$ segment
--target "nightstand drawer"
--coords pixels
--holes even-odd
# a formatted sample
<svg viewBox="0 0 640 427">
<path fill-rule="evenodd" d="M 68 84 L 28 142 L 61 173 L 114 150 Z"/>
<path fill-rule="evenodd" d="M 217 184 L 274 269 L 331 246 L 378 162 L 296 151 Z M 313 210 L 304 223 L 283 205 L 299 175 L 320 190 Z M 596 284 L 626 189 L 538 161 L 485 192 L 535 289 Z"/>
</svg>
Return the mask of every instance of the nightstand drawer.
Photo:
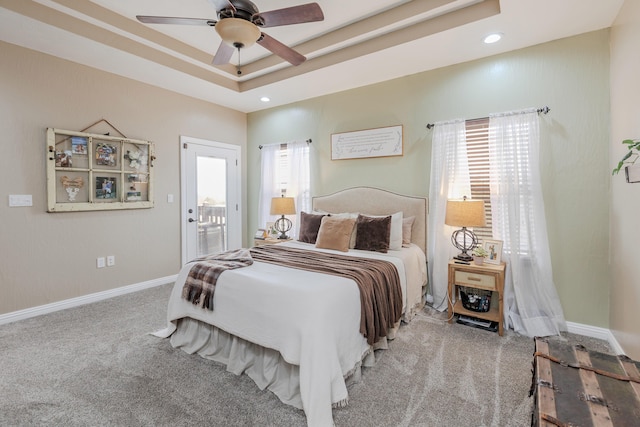
<svg viewBox="0 0 640 427">
<path fill-rule="evenodd" d="M 291 241 L 293 239 L 254 239 L 254 246 L 259 246 L 277 244 Z"/>
<path fill-rule="evenodd" d="M 455 284 L 460 285 L 467 285 L 478 288 L 489 290 L 496 290 L 496 285 L 495 276 L 491 275 L 487 275 L 468 272 L 462 271 L 455 271 Z"/>
</svg>

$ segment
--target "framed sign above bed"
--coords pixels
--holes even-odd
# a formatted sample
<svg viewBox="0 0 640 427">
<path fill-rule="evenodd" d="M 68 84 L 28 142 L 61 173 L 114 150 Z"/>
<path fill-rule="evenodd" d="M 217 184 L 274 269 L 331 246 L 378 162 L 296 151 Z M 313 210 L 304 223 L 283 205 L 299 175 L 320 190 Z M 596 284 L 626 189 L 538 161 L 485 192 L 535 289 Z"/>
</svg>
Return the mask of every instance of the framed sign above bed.
<svg viewBox="0 0 640 427">
<path fill-rule="evenodd" d="M 403 129 L 402 125 L 393 126 L 342 133 L 331 134 L 331 144 L 332 160 L 355 159 L 379 157 L 399 156 L 403 156 Z"/>
<path fill-rule="evenodd" d="M 63 212 L 149 208 L 153 207 L 153 173 L 154 147 L 152 142 L 127 138 L 48 128 L 46 145 L 47 157 L 47 184 L 48 212 Z"/>
</svg>

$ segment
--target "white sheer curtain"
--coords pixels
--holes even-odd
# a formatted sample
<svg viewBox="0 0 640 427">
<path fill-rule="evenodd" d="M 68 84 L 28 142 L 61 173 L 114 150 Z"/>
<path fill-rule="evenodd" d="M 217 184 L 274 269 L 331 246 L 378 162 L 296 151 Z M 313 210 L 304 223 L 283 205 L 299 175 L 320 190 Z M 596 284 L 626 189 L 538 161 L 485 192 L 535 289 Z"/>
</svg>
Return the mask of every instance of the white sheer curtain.
<svg viewBox="0 0 640 427">
<path fill-rule="evenodd" d="M 276 218 L 270 214 L 271 200 L 274 197 L 280 197 L 282 192 L 280 174 L 280 144 L 270 144 L 268 145 L 263 145 L 261 149 L 261 180 L 258 204 L 258 228 L 264 228 L 267 222 L 275 222 Z"/>
<path fill-rule="evenodd" d="M 539 131 L 538 114 L 535 109 L 490 115 L 489 134 L 489 144 L 491 203 L 494 239 L 504 240 L 503 254 L 508 263 L 504 301 L 506 326 L 530 337 L 556 335 L 567 329 L 561 305 L 553 282 L 552 271 L 540 177 L 539 156 Z"/>
<path fill-rule="evenodd" d="M 428 221 L 428 235 L 427 250 L 431 293 L 434 299 L 433 306 L 441 311 L 447 309 L 448 265 L 449 260 L 459 252 L 451 243 L 451 235 L 456 228 L 444 225 L 447 198 L 461 198 L 466 195 L 470 197 L 470 184 L 466 146 L 466 139 L 465 122 L 462 118 L 454 121 L 435 123 L 432 141 L 431 172 L 429 196 L 430 205 Z"/>
<path fill-rule="evenodd" d="M 309 160 L 309 144 L 304 141 L 295 142 L 287 144 L 287 156 L 289 160 L 289 171 L 287 193 L 287 197 L 295 197 L 296 215 L 292 230 L 289 233 L 290 237 L 298 238 L 298 228 L 300 211 L 311 212 L 311 206 L 310 175 Z"/>
<path fill-rule="evenodd" d="M 286 234 L 295 239 L 298 232 L 297 227 L 300 211 L 310 211 L 311 206 L 310 187 L 309 152 L 308 142 L 303 141 L 295 141 L 291 142 L 265 145 L 261 148 L 261 182 L 258 205 L 258 227 L 263 228 L 267 222 L 274 222 L 278 217 L 270 214 L 271 198 L 280 197 L 284 192 L 286 197 L 294 197 L 297 215 L 288 218 L 293 221 L 293 228 Z M 285 162 L 283 162 L 282 149 L 286 145 Z"/>
</svg>

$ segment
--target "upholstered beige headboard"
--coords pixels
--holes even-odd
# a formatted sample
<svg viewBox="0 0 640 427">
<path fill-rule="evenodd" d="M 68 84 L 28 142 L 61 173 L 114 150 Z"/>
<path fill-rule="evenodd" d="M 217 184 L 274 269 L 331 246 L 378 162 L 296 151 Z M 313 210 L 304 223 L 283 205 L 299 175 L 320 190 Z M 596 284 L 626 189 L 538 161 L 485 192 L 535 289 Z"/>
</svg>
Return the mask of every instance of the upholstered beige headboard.
<svg viewBox="0 0 640 427">
<path fill-rule="evenodd" d="M 332 213 L 349 212 L 376 215 L 389 215 L 401 211 L 405 217 L 415 216 L 414 226 L 413 224 L 411 241 L 421 248 L 426 255 L 427 227 L 428 201 L 426 197 L 407 196 L 372 187 L 353 187 L 327 195 L 312 197 L 312 206 L 314 210 L 320 210 Z"/>
</svg>

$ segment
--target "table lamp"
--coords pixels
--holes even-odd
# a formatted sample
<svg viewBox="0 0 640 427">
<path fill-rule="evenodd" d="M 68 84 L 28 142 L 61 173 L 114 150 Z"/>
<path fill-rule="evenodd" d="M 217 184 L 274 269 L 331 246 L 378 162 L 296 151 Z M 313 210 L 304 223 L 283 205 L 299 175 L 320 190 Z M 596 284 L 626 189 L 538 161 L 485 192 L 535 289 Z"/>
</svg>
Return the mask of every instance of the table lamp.
<svg viewBox="0 0 640 427">
<path fill-rule="evenodd" d="M 278 239 L 286 239 L 290 238 L 286 234 L 292 227 L 292 222 L 284 216 L 296 214 L 294 199 L 295 198 L 282 196 L 273 198 L 272 197 L 270 215 L 282 215 L 274 224 L 274 227 L 276 231 L 280 232 Z"/>
<path fill-rule="evenodd" d="M 465 197 L 461 200 L 457 200 L 451 199 L 447 201 L 445 221 L 445 224 L 452 226 L 463 227 L 453 232 L 451 240 L 453 245 L 462 252 L 453 258 L 455 259 L 468 262 L 474 259 L 466 252 L 475 248 L 478 243 L 478 239 L 474 232 L 466 228 L 469 227 L 485 227 L 485 221 L 484 201 L 468 199 Z"/>
</svg>

